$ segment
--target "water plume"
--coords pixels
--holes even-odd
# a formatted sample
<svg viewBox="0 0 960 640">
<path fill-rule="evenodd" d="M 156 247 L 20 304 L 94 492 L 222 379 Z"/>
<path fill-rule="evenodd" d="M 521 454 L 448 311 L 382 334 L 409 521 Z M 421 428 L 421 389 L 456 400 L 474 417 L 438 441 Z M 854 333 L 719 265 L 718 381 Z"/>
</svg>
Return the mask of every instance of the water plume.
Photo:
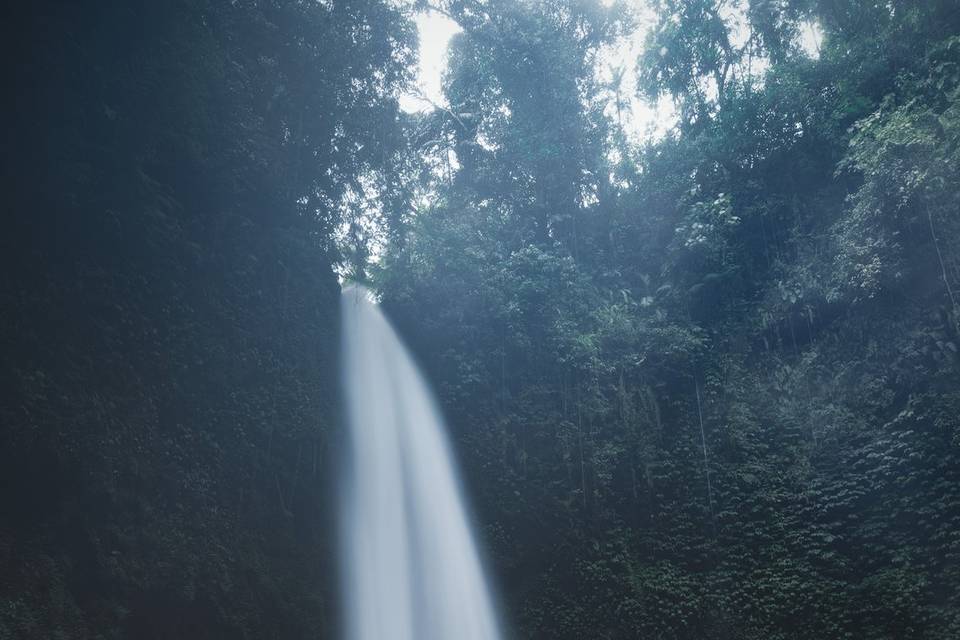
<svg viewBox="0 0 960 640">
<path fill-rule="evenodd" d="M 444 426 L 425 381 L 400 340 L 367 290 L 354 284 L 344 290 L 342 303 L 344 388 L 349 437 L 348 460 L 341 477 L 341 550 L 343 565 L 346 640 L 500 640 L 499 626 L 459 486 Z"/>
</svg>

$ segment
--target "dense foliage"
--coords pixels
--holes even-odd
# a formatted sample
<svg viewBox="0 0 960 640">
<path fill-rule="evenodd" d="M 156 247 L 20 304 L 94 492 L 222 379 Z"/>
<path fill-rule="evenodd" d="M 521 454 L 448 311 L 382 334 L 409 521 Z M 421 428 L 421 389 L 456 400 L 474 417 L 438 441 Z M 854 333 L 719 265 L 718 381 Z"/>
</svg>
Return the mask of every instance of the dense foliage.
<svg viewBox="0 0 960 640">
<path fill-rule="evenodd" d="M 7 73 L 15 89 L 5 118 L 3 276 L 0 288 L 0 422 L 0 638 L 311 638 L 332 636 L 333 601 L 326 465 L 336 401 L 337 283 L 330 266 L 337 258 L 332 239 L 351 185 L 378 168 L 400 138 L 393 95 L 409 73 L 414 33 L 410 21 L 386 3 L 122 2 L 24 2 L 4 18 Z"/>
<path fill-rule="evenodd" d="M 960 366 L 958 359 L 960 208 L 960 12 L 953 2 L 660 2 L 638 69 L 638 88 L 652 100 L 668 95 L 678 107 L 678 126 L 659 141 L 634 146 L 604 103 L 619 87 L 602 86 L 594 71 L 603 47 L 636 27 L 624 7 L 577 1 L 524 3 L 462 0 L 442 5 L 465 30 L 454 41 L 445 87 L 450 113 L 434 112 L 417 124 L 448 143 L 460 166 L 437 179 L 427 164 L 417 211 L 390 247 L 377 279 L 386 301 L 434 375 L 461 445 L 513 623 L 521 638 L 953 638 L 960 634 Z M 799 37 L 814 25 L 823 32 L 818 51 L 804 52 Z"/>
<path fill-rule="evenodd" d="M 518 638 L 952 639 L 960 636 L 960 10 L 954 0 L 651 0 L 648 4 L 591 0 L 204 0 L 75 2 L 19 3 L 5 18 L 4 68 L 15 92 L 5 107 L 3 270 L 0 294 L 0 638 L 311 638 L 337 635 L 327 467 L 335 460 L 337 273 L 370 281 L 435 383 L 451 426 L 510 628 Z M 443 13 L 463 29 L 451 42 L 442 106 L 404 115 L 396 102 L 414 75 L 416 11 Z M 629 127 L 633 86 L 640 98 L 675 105 L 676 126 L 640 143 Z M 639 33 L 647 39 L 635 65 L 603 75 L 611 51 Z"/>
</svg>

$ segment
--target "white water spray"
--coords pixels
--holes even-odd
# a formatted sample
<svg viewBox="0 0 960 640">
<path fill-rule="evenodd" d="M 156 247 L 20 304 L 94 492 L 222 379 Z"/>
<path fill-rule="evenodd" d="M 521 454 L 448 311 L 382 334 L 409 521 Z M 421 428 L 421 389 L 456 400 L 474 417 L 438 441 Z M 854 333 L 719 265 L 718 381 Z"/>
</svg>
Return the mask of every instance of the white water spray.
<svg viewBox="0 0 960 640">
<path fill-rule="evenodd" d="M 423 379 L 406 350 L 366 289 L 354 285 L 343 290 L 343 355 L 346 404 L 350 438 L 349 457 L 341 484 L 341 550 L 343 562 L 346 640 L 500 640 L 499 626 L 458 485 L 442 421 Z"/>
</svg>

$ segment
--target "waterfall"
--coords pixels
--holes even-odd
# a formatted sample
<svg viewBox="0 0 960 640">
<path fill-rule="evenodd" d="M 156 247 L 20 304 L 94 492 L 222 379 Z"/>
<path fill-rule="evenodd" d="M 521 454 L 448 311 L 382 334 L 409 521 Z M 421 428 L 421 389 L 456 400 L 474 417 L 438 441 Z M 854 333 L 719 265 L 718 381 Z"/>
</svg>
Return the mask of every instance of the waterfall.
<svg viewBox="0 0 960 640">
<path fill-rule="evenodd" d="M 499 626 L 467 514 L 441 418 L 426 383 L 405 348 L 367 290 L 355 285 L 345 288 L 342 301 L 344 389 L 349 430 L 348 460 L 341 478 L 341 546 L 346 640 L 500 640 Z"/>
</svg>

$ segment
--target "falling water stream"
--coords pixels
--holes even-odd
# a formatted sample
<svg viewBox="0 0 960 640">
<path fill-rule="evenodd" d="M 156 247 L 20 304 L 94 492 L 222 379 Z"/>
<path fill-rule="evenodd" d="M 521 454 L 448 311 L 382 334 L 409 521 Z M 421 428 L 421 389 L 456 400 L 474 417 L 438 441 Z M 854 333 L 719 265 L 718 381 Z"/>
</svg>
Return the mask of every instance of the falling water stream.
<svg viewBox="0 0 960 640">
<path fill-rule="evenodd" d="M 499 625 L 464 504 L 442 422 L 426 384 L 407 351 L 367 290 L 356 285 L 345 288 L 343 295 L 343 359 L 346 407 L 349 426 L 349 458 L 341 482 L 341 549 L 343 563 L 346 640 L 500 640 Z"/>
</svg>

